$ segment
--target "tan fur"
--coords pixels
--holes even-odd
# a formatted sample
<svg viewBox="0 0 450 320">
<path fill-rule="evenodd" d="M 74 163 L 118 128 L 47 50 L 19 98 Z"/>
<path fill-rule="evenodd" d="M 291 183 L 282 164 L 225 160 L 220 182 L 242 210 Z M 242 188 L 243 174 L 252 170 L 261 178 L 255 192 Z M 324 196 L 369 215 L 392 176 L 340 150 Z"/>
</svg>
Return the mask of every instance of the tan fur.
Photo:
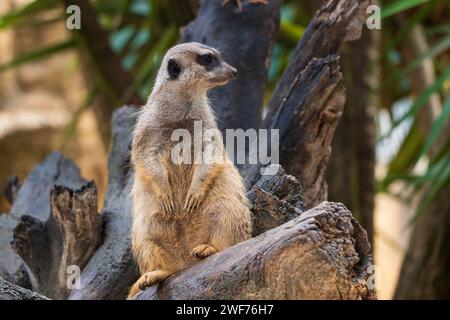
<svg viewBox="0 0 450 320">
<path fill-rule="evenodd" d="M 135 168 L 135 179 L 132 191 L 133 213 L 132 238 L 132 250 L 142 275 L 130 290 L 129 297 L 133 296 L 144 288 L 164 280 L 172 274 L 208 256 L 249 238 L 251 233 L 251 218 L 243 181 L 236 168 L 229 160 L 220 141 L 220 145 L 223 161 L 212 164 L 175 164 L 171 161 L 170 152 L 175 143 L 170 140 L 173 129 L 185 128 L 193 134 L 194 121 L 202 120 L 203 130 L 218 128 L 211 112 L 206 95 L 210 88 L 224 84 L 232 78 L 233 68 L 224 62 L 217 51 L 197 43 L 188 43 L 175 46 L 169 50 L 162 62 L 153 91 L 140 115 L 135 129 L 132 147 L 132 162 Z M 196 56 L 207 53 L 215 54 L 221 64 L 209 71 L 196 62 Z M 168 79 L 167 64 L 170 59 L 175 59 L 181 66 L 181 73 L 178 79 Z"/>
</svg>

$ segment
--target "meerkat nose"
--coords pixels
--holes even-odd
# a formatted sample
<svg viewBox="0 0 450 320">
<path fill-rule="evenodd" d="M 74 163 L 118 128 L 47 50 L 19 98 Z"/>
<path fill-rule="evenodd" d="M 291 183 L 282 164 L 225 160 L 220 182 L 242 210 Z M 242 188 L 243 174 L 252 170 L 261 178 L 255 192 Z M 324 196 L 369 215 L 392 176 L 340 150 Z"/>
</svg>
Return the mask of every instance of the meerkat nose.
<svg viewBox="0 0 450 320">
<path fill-rule="evenodd" d="M 232 69 L 232 74 L 234 78 L 236 78 L 238 73 L 237 69 L 233 68 Z"/>
</svg>

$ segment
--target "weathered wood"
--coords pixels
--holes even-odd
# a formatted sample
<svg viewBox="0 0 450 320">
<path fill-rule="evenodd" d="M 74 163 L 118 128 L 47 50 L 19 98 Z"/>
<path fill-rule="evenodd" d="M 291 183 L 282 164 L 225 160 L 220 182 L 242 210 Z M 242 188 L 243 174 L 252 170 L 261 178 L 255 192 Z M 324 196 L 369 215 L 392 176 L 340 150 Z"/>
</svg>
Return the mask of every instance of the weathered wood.
<svg viewBox="0 0 450 320">
<path fill-rule="evenodd" d="M 268 129 L 278 129 L 280 136 L 280 162 L 288 173 L 294 175 L 299 181 L 305 192 L 304 196 L 307 207 L 312 207 L 326 199 L 327 188 L 324 176 L 326 166 L 331 152 L 330 145 L 333 134 L 340 117 L 345 100 L 345 92 L 341 82 L 342 78 L 339 68 L 337 55 L 340 47 L 343 42 L 359 38 L 365 17 L 365 11 L 369 0 L 327 0 L 316 14 L 306 30 L 295 51 L 294 56 L 281 78 L 271 98 L 268 109 L 268 114 L 264 121 L 264 127 Z M 248 166 L 245 170 L 246 179 L 250 185 L 258 179 L 260 172 L 258 166 Z"/>
<path fill-rule="evenodd" d="M 286 174 L 283 168 L 279 165 L 270 165 L 273 172 L 277 172 L 275 175 L 263 176 L 252 188 L 247 194 L 250 202 L 253 219 L 253 236 L 256 236 L 268 230 L 276 227 L 300 215 L 304 210 L 304 202 L 302 197 L 299 183 L 294 177 Z"/>
<path fill-rule="evenodd" d="M 35 290 L 39 290 L 39 284 L 30 270 L 19 255 L 12 250 L 10 243 L 13 239 L 13 230 L 20 222 L 23 216 L 29 216 L 29 219 L 43 222 L 48 220 L 51 214 L 50 195 L 50 191 L 55 184 L 63 186 L 75 190 L 79 189 L 87 183 L 80 175 L 79 170 L 71 160 L 65 158 L 59 153 L 56 152 L 49 155 L 46 159 L 43 164 L 37 166 L 27 178 L 19 189 L 16 188 L 17 193 L 13 198 L 13 204 L 9 214 L 0 216 L 0 255 L 1 259 L 0 263 L 3 275 L 8 277 L 9 280 L 18 285 Z M 47 244 L 41 243 L 41 248 L 46 248 Z"/>
<path fill-rule="evenodd" d="M 366 9 L 370 0 L 327 0 L 316 13 L 304 33 L 294 53 L 293 57 L 282 76 L 271 98 L 269 105 L 269 112 L 272 114 L 276 113 L 278 109 L 282 107 L 283 101 L 289 94 L 292 90 L 292 84 L 296 82 L 298 75 L 305 69 L 309 62 L 315 58 L 325 58 L 330 55 L 337 55 L 341 46 L 345 42 L 359 39 L 362 27 L 366 17 Z M 267 120 L 272 122 L 272 116 L 268 115 Z"/>
<path fill-rule="evenodd" d="M 324 176 L 326 165 L 331 153 L 330 145 L 332 137 L 342 111 L 345 98 L 344 89 L 341 82 L 342 76 L 339 70 L 338 56 L 330 56 L 326 58 L 313 59 L 300 74 L 292 86 L 292 90 L 284 101 L 282 106 L 267 124 L 267 129 L 278 129 L 280 138 L 280 162 L 287 172 L 295 176 L 300 183 L 304 192 L 305 203 L 308 208 L 318 204 L 326 198 L 327 191 Z M 260 166 L 250 165 L 246 167 L 246 180 L 251 185 L 260 175 Z"/>
<path fill-rule="evenodd" d="M 222 0 L 210 0 L 203 3 L 196 19 L 186 27 L 182 33 L 182 42 L 196 41 L 220 49 L 223 59 L 238 69 L 238 77 L 226 86 L 214 89 L 209 94 L 216 115 L 219 121 L 219 127 L 224 134 L 226 128 L 240 128 L 245 130 L 249 128 L 259 128 L 261 120 L 261 112 L 267 72 L 269 66 L 272 49 L 279 27 L 279 13 L 281 0 L 270 0 L 269 5 L 257 4 L 251 4 L 248 0 L 243 0 L 243 10 L 239 11 L 234 5 L 222 6 Z"/>
<path fill-rule="evenodd" d="M 20 221 L 8 214 L 0 214 L 0 275 L 10 282 L 22 287 L 29 289 L 37 289 L 32 284 L 32 276 L 31 272 L 25 264 L 22 258 L 12 249 L 10 244 L 13 239 L 13 229 Z"/>
<path fill-rule="evenodd" d="M 66 187 L 72 190 L 79 190 L 88 182 L 81 177 L 79 169 L 71 160 L 66 158 L 58 152 L 54 152 L 47 157 L 43 164 L 37 166 L 25 180 L 17 196 L 11 209 L 10 214 L 19 220 L 24 215 L 30 215 L 42 221 L 47 220 L 50 216 L 51 212 L 50 191 L 54 185 L 58 185 Z"/>
<path fill-rule="evenodd" d="M 21 185 L 18 177 L 14 175 L 9 178 L 7 183 L 3 191 L 3 193 L 8 202 L 12 205 L 13 204 Z"/>
<path fill-rule="evenodd" d="M 136 107 L 123 107 L 114 112 L 113 117 L 112 147 L 109 159 L 109 180 L 108 189 L 105 199 L 105 204 L 102 214 L 104 222 L 104 241 L 84 269 L 81 275 L 81 288 L 72 290 L 69 299 L 125 299 L 128 288 L 138 276 L 137 270 L 131 254 L 131 211 L 130 192 L 133 179 L 133 174 L 129 161 L 129 154 L 132 132 L 136 118 Z"/>
<path fill-rule="evenodd" d="M 364 27 L 360 40 L 346 44 L 342 54 L 342 67 L 347 97 L 343 113 L 335 132 L 332 143 L 332 155 L 327 170 L 327 180 L 329 188 L 328 200 L 345 203 L 367 232 L 372 243 L 374 234 L 373 217 L 375 194 L 375 149 L 377 136 L 376 119 L 377 94 L 375 89 L 379 87 L 379 61 L 381 30 L 371 30 Z"/>
<path fill-rule="evenodd" d="M 69 290 L 67 283 L 69 272 L 68 266 L 74 266 L 81 270 L 85 265 L 101 241 L 101 219 L 97 212 L 97 192 L 94 184 L 90 181 L 79 190 L 74 190 L 61 186 L 54 186 L 50 192 L 51 214 L 47 220 L 43 221 L 30 215 L 23 215 L 19 223 L 13 230 L 14 238 L 12 245 L 14 249 L 24 260 L 35 276 L 38 284 L 38 291 L 52 298 L 61 299 L 67 297 Z"/>
<path fill-rule="evenodd" d="M 6 280 L 0 276 L 0 300 L 47 300 L 47 298 L 39 294 L 16 285 Z"/>
<path fill-rule="evenodd" d="M 319 206 L 304 213 L 299 217 L 278 227 L 212 256 L 184 271 L 174 275 L 159 285 L 150 287 L 136 296 L 137 300 L 148 299 L 371 299 L 375 297 L 374 291 L 368 287 L 368 276 L 367 269 L 371 264 L 371 257 L 367 249 L 370 247 L 365 233 L 344 206 L 338 203 L 325 202 Z"/>
</svg>

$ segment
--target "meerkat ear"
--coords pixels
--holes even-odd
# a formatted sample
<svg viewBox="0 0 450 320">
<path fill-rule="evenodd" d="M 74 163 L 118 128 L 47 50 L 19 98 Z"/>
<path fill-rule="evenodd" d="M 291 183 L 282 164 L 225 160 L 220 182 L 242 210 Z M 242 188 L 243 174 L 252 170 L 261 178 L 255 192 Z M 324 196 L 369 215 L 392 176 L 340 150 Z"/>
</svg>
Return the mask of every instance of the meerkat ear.
<svg viewBox="0 0 450 320">
<path fill-rule="evenodd" d="M 181 67 L 179 63 L 174 59 L 169 59 L 168 63 L 167 68 L 168 73 L 171 80 L 176 80 L 179 76 L 181 72 Z"/>
</svg>

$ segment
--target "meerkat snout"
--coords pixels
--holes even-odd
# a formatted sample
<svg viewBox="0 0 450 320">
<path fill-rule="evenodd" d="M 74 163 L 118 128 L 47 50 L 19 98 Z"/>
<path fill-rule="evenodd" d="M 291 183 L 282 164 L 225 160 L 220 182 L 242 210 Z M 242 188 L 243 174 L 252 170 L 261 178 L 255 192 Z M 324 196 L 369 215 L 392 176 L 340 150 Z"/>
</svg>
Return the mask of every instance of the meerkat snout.
<svg viewBox="0 0 450 320">
<path fill-rule="evenodd" d="M 238 72 L 236 68 L 232 67 L 232 72 L 231 70 L 233 77 L 233 78 L 237 78 L 237 76 Z"/>
</svg>

